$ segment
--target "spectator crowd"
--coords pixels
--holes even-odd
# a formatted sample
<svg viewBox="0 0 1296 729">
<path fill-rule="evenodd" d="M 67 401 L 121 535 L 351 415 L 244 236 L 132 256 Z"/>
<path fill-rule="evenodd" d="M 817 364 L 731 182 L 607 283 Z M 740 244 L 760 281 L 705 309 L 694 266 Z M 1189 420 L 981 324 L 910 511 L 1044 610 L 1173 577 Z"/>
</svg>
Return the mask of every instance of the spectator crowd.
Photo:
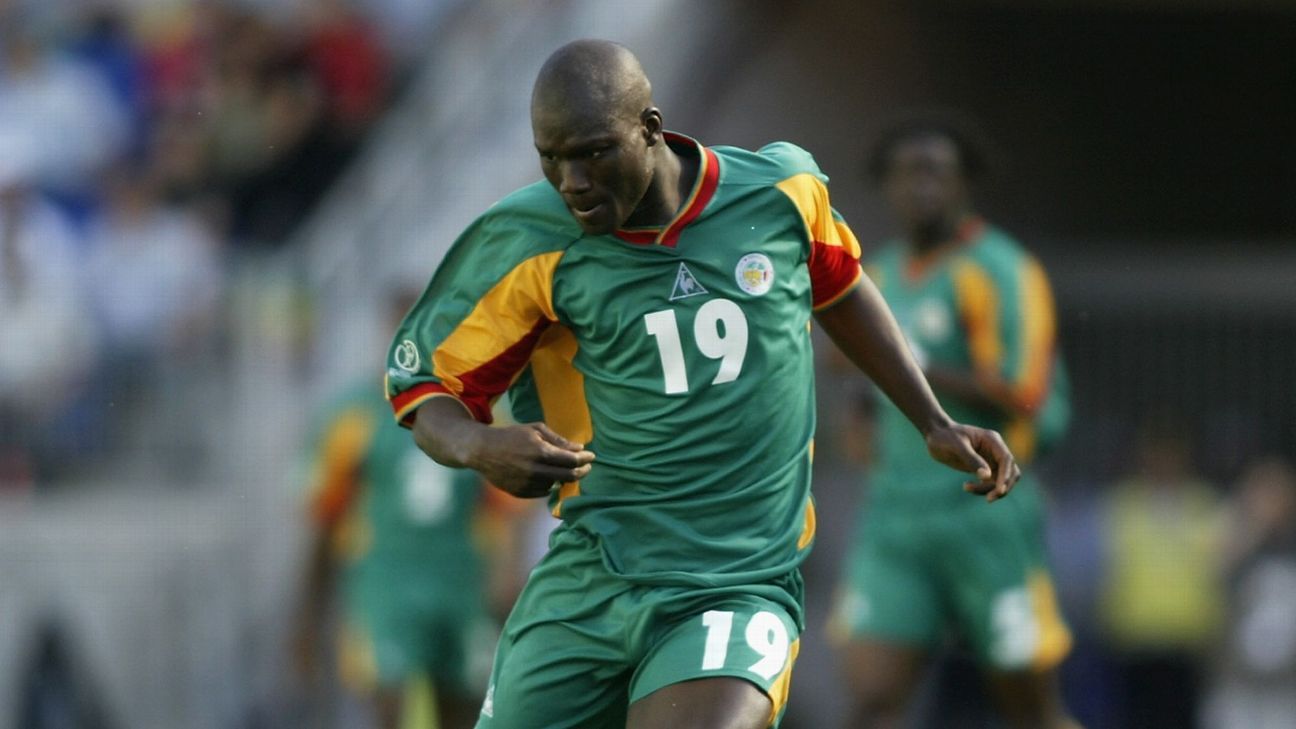
<svg viewBox="0 0 1296 729">
<path fill-rule="evenodd" d="M 394 12 L 395 2 L 254 3 L 219 0 L 65 3 L 0 0 L 0 303 L 6 324 L 0 328 L 0 489 L 27 489 L 113 448 L 124 417 L 164 373 L 219 354 L 224 297 L 232 258 L 279 247 L 342 170 L 393 95 L 410 44 L 382 28 L 410 30 Z"/>
</svg>

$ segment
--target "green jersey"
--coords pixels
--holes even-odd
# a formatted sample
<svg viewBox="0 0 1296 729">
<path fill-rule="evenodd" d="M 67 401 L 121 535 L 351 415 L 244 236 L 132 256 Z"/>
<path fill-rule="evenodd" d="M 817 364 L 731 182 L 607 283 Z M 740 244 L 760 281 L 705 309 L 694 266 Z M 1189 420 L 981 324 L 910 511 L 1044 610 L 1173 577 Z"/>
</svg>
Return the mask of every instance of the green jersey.
<svg viewBox="0 0 1296 729">
<path fill-rule="evenodd" d="M 866 267 L 894 313 L 923 367 L 940 367 L 974 374 L 980 383 L 1012 401 L 1031 416 L 1010 418 L 950 397 L 941 397 L 941 403 L 954 420 L 1001 431 L 1018 460 L 1027 463 L 1036 452 L 1050 445 L 1064 432 L 1069 413 L 1066 375 L 1056 354 L 1054 305 L 1048 281 L 1039 263 L 1008 235 L 973 218 L 964 225 L 956 248 L 939 251 L 926 258 L 914 257 L 902 240 L 888 243 Z M 956 486 L 964 477 L 932 460 L 913 436 L 912 426 L 895 406 L 884 399 L 879 405 L 879 448 L 871 479 L 875 503 L 904 503 L 927 509 L 934 503 L 968 502 L 967 496 Z"/>
<path fill-rule="evenodd" d="M 809 489 L 814 417 L 810 313 L 843 297 L 859 280 L 858 242 L 830 207 L 824 178 L 807 152 L 787 143 L 772 144 L 755 153 L 730 147 L 709 148 L 680 135 L 666 134 L 676 152 L 697 158 L 699 172 L 693 190 L 674 220 L 662 228 L 623 230 L 604 236 L 584 235 L 556 192 L 545 182 L 523 188 L 493 206 L 461 235 L 397 333 L 389 356 L 388 393 L 399 421 L 408 423 L 418 405 L 434 396 L 456 397 L 479 421 L 490 422 L 490 406 L 527 368 L 546 422 L 564 436 L 587 444 L 598 456 L 587 478 L 555 488 L 551 505 L 568 527 L 595 535 L 610 569 L 632 581 L 650 584 L 730 585 L 772 578 L 796 568 L 813 539 L 814 519 Z"/>
<path fill-rule="evenodd" d="M 426 457 L 403 430 L 392 423 L 385 403 L 372 384 L 354 388 L 333 404 L 317 441 L 317 471 L 314 479 L 313 510 L 318 521 L 338 523 L 339 545 L 347 561 L 346 574 L 347 590 L 383 590 L 382 583 L 395 575 L 418 583 L 421 589 L 461 591 L 474 588 L 480 581 L 479 556 L 470 532 L 481 494 L 479 477 L 472 471 L 445 468 Z"/>
</svg>

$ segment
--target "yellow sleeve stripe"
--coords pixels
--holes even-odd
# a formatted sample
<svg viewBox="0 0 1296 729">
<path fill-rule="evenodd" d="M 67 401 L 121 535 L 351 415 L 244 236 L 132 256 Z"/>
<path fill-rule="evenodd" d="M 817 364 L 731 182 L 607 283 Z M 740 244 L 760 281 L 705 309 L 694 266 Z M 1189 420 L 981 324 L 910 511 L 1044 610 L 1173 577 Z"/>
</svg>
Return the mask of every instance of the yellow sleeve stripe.
<svg viewBox="0 0 1296 729">
<path fill-rule="evenodd" d="M 842 245 L 852 257 L 858 260 L 862 254 L 862 248 L 851 228 L 842 220 L 838 219 L 834 219 L 834 227 L 838 233 L 838 237 Z"/>
<path fill-rule="evenodd" d="M 977 264 L 967 261 L 960 264 L 954 272 L 954 280 L 961 311 L 968 331 L 970 354 L 974 368 L 980 374 L 997 376 L 1002 356 L 1002 340 L 1000 334 L 999 309 L 999 294 L 989 274 Z"/>
<path fill-rule="evenodd" d="M 846 224 L 835 217 L 832 211 L 827 188 L 821 180 L 809 173 L 800 173 L 777 183 L 776 187 L 790 199 L 799 211 L 806 225 L 810 240 L 821 242 L 828 245 L 843 247 L 853 257 L 858 259 L 861 251 L 858 241 L 853 233 Z"/>
<path fill-rule="evenodd" d="M 359 484 L 358 473 L 363 463 L 376 425 L 375 420 L 369 413 L 356 409 L 347 411 L 337 418 L 329 428 L 321 442 L 317 477 L 311 503 L 311 511 L 321 523 L 334 523 L 345 513 Z"/>
<path fill-rule="evenodd" d="M 553 326 L 546 331 L 532 354 L 531 366 L 546 424 L 563 436 L 578 443 L 589 443 L 593 438 L 592 421 L 585 395 L 583 375 L 571 364 L 578 350 L 577 340 L 570 330 L 562 326 Z"/>
<path fill-rule="evenodd" d="M 1016 386 L 1024 405 L 1029 409 L 1037 408 L 1046 396 L 1052 368 L 1056 333 L 1056 316 L 1054 300 L 1047 277 L 1041 265 L 1031 258 L 1026 264 L 1022 273 L 1019 306 L 1022 318 L 1023 340 L 1017 369 Z"/>
<path fill-rule="evenodd" d="M 522 356 L 518 362 L 512 361 L 519 352 L 509 351 L 535 332 L 539 324 L 557 319 L 552 302 L 552 276 L 564 252 L 555 251 L 530 258 L 520 263 L 484 295 L 469 314 L 437 348 L 432 357 L 434 374 L 450 392 L 465 401 L 475 401 L 482 397 L 496 397 L 505 389 L 528 359 Z M 477 392 L 479 381 L 487 389 L 499 392 Z"/>
</svg>

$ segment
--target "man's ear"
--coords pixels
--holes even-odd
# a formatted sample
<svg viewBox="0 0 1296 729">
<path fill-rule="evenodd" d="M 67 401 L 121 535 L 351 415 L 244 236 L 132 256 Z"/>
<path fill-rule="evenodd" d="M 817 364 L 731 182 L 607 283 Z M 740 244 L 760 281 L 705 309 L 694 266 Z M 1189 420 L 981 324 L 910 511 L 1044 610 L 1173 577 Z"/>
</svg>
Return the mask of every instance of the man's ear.
<svg viewBox="0 0 1296 729">
<path fill-rule="evenodd" d="M 662 116 L 660 110 L 656 107 L 648 107 L 641 112 L 641 124 L 646 145 L 650 147 L 655 145 L 662 139 L 662 135 L 664 128 Z"/>
</svg>

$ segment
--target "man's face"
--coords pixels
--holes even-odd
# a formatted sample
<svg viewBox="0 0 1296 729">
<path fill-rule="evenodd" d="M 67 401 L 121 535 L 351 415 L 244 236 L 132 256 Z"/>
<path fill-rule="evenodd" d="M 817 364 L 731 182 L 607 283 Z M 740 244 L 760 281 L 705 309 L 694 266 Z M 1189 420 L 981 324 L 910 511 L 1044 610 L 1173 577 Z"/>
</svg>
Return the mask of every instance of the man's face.
<svg viewBox="0 0 1296 729">
<path fill-rule="evenodd" d="M 923 230 L 953 222 L 949 218 L 960 213 L 965 206 L 968 192 L 963 176 L 957 146 L 948 139 L 936 136 L 914 138 L 899 143 L 892 152 L 884 184 L 885 195 L 904 226 L 910 230 Z"/>
<path fill-rule="evenodd" d="M 550 109 L 533 111 L 533 134 L 543 173 L 548 181 L 561 195 L 569 210 L 586 234 L 596 235 L 607 234 L 622 226 L 642 200 L 652 179 L 653 167 L 648 151 L 648 140 L 652 135 L 638 118 L 620 118 L 613 114 L 581 114 L 577 109 Z"/>
</svg>

